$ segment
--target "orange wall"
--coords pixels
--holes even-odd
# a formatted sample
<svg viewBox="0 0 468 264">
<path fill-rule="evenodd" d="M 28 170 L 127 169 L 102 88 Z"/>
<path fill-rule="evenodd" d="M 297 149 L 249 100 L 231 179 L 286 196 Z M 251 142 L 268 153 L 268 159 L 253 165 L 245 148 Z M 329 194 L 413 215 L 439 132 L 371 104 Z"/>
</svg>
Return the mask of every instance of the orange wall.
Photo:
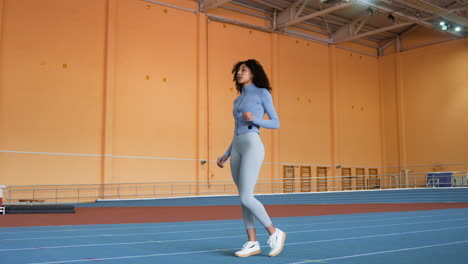
<svg viewBox="0 0 468 264">
<path fill-rule="evenodd" d="M 468 147 L 468 106 L 468 39 L 464 38 L 440 44 L 412 50 L 383 57 L 380 61 L 383 97 L 385 152 L 386 166 L 407 166 L 415 172 L 436 171 L 467 171 Z M 441 166 L 436 164 L 447 164 Z"/>
<path fill-rule="evenodd" d="M 336 69 L 337 74 L 335 78 L 337 85 L 337 100 L 339 116 L 338 139 L 340 150 L 340 159 L 338 164 L 349 166 L 362 166 L 369 167 L 381 165 L 381 154 L 380 143 L 381 139 L 380 126 L 380 97 L 378 75 L 378 62 L 376 58 L 351 53 L 347 51 L 337 50 Z"/>
<path fill-rule="evenodd" d="M 3 10 L 1 40 L 0 103 L 0 149 L 4 151 L 83 154 L 90 154 L 95 156 L 50 155 L 19 153 L 0 153 L 0 181 L 9 184 L 25 184 L 87 182 L 100 182 L 103 133 L 103 91 L 105 27 L 104 21 L 105 1 L 82 1 L 78 4 L 68 1 L 30 1 L 24 0 L 2 1 Z"/>
<path fill-rule="evenodd" d="M 197 50 L 195 45 L 197 38 L 197 15 L 152 4 L 147 10 L 147 3 L 142 1 L 115 1 L 115 14 L 110 14 L 116 24 L 111 26 L 115 33 L 109 41 L 114 43 L 110 56 L 114 56 L 114 71 L 109 72 L 114 80 L 112 100 L 113 108 L 112 133 L 111 154 L 115 156 L 130 156 L 135 158 L 113 158 L 110 182 L 139 182 L 192 180 L 195 172 L 195 161 L 148 159 L 155 157 L 182 159 L 195 159 L 196 102 L 197 86 Z"/>
<path fill-rule="evenodd" d="M 427 77 L 449 72 L 440 82 L 457 86 L 457 95 L 446 106 L 451 118 L 439 124 L 456 123 L 457 137 L 426 135 L 426 141 L 435 138 L 453 144 L 467 141 L 462 136 L 467 123 L 460 120 L 467 113 L 462 103 L 466 101 L 466 39 L 431 47 L 451 54 L 451 60 L 434 68 L 428 62 L 442 59 L 436 55 L 428 56 L 422 66 L 431 75 L 415 76 L 409 73 L 419 65 L 418 50 L 377 58 L 280 34 L 264 32 L 208 20 L 204 13 L 197 14 L 139 0 L 88 0 L 79 2 L 66 0 L 0 0 L 1 13 L 0 74 L 0 183 L 8 185 L 91 183 L 206 181 L 231 180 L 229 168 L 219 169 L 214 162 L 228 147 L 233 135 L 232 102 L 237 95 L 230 71 L 235 62 L 255 57 L 263 64 L 273 86 L 273 97 L 281 122 L 280 130 L 261 130 L 261 137 L 266 147 L 266 156 L 260 179 L 282 178 L 282 164 L 328 166 L 334 174 L 333 164 L 356 167 L 400 166 L 405 152 L 407 165 L 433 161 L 417 151 L 421 132 L 410 128 L 419 111 L 435 110 L 419 100 L 418 94 L 427 86 Z M 461 149 L 449 154 L 450 147 L 437 159 L 441 162 L 466 161 L 466 150 Z M 188 0 L 165 1 L 172 4 L 196 10 L 196 2 Z M 431 91 L 434 97 L 447 96 L 434 81 Z M 231 17 L 236 14 L 217 8 L 213 14 Z M 405 130 L 394 127 L 403 120 L 397 116 L 404 115 Z M 255 19 L 247 22 L 266 27 L 263 21 Z M 398 140 L 404 134 L 404 144 Z M 399 150 L 400 145 L 406 148 L 404 152 Z"/>
<path fill-rule="evenodd" d="M 279 99 L 281 126 L 279 133 L 281 162 L 285 163 L 314 164 L 331 164 L 330 133 L 331 120 L 330 111 L 330 91 L 331 87 L 330 80 L 330 57 L 327 46 L 287 36 L 279 36 L 278 64 L 279 80 Z"/>
</svg>

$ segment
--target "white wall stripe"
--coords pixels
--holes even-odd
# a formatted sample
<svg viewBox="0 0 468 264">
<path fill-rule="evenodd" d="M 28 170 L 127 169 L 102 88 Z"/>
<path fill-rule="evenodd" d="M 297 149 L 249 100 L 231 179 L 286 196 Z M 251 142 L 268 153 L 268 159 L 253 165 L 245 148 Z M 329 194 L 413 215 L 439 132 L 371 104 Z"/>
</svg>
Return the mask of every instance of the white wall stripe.
<svg viewBox="0 0 468 264">
<path fill-rule="evenodd" d="M 163 160 L 186 161 L 207 161 L 211 162 L 216 163 L 216 160 L 199 159 L 183 158 L 157 157 L 151 157 L 129 156 L 110 155 L 92 154 L 63 153 L 45 152 L 17 151 L 0 150 L 0 153 L 23 154 L 51 155 L 70 156 L 100 157 L 126 158 L 129 159 L 142 159 Z M 339 165 L 342 167 L 357 168 L 399 168 L 401 167 L 395 166 L 386 167 L 370 166 L 346 165 L 338 164 L 318 164 L 296 163 L 290 163 L 280 162 L 276 163 L 266 162 L 262 164 L 275 164 L 279 165 L 300 166 L 312 166 L 329 167 L 333 167 Z M 420 167 L 442 165 L 440 166 L 453 165 L 464 165 L 468 164 L 468 162 L 461 162 L 457 163 L 449 163 L 433 164 L 411 165 L 407 165 L 406 168 L 415 167 Z"/>
</svg>

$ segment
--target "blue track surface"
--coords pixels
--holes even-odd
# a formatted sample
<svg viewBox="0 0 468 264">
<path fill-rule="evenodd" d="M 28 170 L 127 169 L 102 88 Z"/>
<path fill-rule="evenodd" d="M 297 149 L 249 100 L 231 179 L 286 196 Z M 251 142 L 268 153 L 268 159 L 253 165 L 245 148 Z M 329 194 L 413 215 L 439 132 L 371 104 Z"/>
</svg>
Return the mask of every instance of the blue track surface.
<svg viewBox="0 0 468 264">
<path fill-rule="evenodd" d="M 275 204 L 355 204 L 378 203 L 432 203 L 455 202 L 468 202 L 468 188 L 430 188 L 426 189 L 413 189 L 360 191 L 300 193 L 286 194 L 262 195 L 256 195 L 257 199 L 266 205 Z M 127 206 L 131 207 L 144 206 L 199 206 L 222 205 L 239 205 L 238 195 L 231 196 L 205 197 L 170 198 L 166 199 L 130 200 L 125 200 L 101 201 L 94 203 L 84 203 L 74 205 L 77 207 L 118 207 Z"/>
<path fill-rule="evenodd" d="M 391 213 L 377 213 L 303 217 L 273 218 L 274 223 L 288 234 L 285 249 L 279 256 L 272 258 L 267 257 L 268 251 L 266 244 L 268 237 L 266 231 L 259 227 L 258 238 L 263 247 L 263 254 L 246 258 L 237 258 L 232 255 L 246 240 L 245 232 L 242 222 L 238 220 L 140 224 L 69 226 L 10 228 L 0 228 L 0 264 L 49 263 L 111 263 L 116 264 L 177 263 L 256 263 L 288 264 L 297 263 L 344 263 L 348 264 L 379 263 L 423 263 L 427 264 L 434 263 L 466 264 L 468 257 L 468 208 Z"/>
</svg>

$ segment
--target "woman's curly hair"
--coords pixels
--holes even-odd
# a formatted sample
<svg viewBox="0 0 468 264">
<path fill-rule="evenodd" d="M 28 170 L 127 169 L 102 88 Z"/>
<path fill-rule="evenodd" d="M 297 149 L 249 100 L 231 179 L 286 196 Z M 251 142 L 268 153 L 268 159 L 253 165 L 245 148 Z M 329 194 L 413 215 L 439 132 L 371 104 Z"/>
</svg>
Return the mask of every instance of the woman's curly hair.
<svg viewBox="0 0 468 264">
<path fill-rule="evenodd" d="M 240 67 L 244 64 L 249 68 L 252 73 L 253 77 L 253 82 L 257 88 L 264 88 L 268 90 L 271 94 L 271 89 L 270 85 L 269 80 L 262 66 L 257 60 L 253 59 L 250 59 L 245 61 L 240 61 L 235 64 L 232 70 L 233 76 L 233 80 L 236 84 L 236 88 L 239 93 L 241 93 L 243 85 L 238 82 L 237 77 L 237 73 Z"/>
</svg>

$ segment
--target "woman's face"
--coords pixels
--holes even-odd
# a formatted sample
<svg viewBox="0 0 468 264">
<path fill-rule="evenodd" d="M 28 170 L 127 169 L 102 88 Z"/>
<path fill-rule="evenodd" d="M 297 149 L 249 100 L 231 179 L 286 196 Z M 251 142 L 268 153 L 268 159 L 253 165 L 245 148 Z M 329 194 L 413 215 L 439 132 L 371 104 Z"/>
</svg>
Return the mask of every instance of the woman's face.
<svg viewBox="0 0 468 264">
<path fill-rule="evenodd" d="M 252 73 L 248 67 L 244 64 L 242 64 L 239 68 L 238 72 L 237 73 L 237 82 L 245 86 L 251 84 L 253 80 L 253 76 Z"/>
</svg>

